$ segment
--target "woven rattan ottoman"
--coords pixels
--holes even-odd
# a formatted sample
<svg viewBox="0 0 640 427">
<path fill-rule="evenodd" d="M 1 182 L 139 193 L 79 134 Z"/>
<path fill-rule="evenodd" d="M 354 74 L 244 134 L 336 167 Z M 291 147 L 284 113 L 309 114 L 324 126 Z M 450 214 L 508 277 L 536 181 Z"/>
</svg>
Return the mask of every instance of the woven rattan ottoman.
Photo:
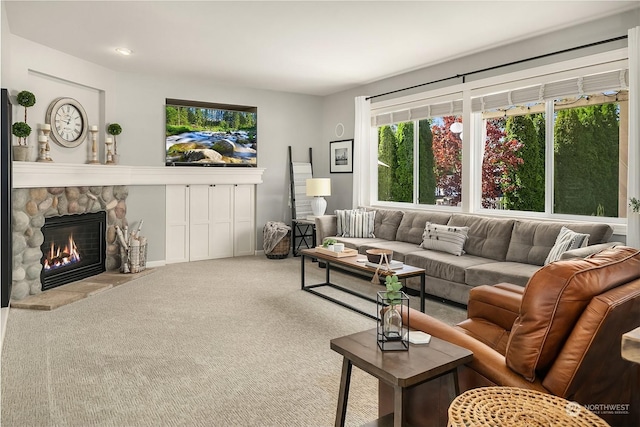
<svg viewBox="0 0 640 427">
<path fill-rule="evenodd" d="M 483 387 L 466 391 L 453 400 L 448 410 L 448 427 L 494 426 L 498 427 L 543 426 L 566 427 L 591 426 L 589 427 L 608 426 L 606 422 L 576 402 L 571 402 L 559 397 L 531 390 L 509 387 Z"/>
</svg>

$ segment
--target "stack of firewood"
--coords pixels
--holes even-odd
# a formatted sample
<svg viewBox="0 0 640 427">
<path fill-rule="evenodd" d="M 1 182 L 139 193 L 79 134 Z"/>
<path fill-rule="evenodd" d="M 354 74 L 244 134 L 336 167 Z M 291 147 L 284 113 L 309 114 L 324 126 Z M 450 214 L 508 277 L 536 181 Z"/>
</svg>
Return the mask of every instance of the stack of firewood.
<svg viewBox="0 0 640 427">
<path fill-rule="evenodd" d="M 121 228 L 116 225 L 116 232 L 118 241 L 120 245 L 121 263 L 121 267 L 120 271 L 124 273 L 138 273 L 146 268 L 146 259 L 147 241 L 146 237 L 141 236 L 140 233 L 143 223 L 142 219 L 138 225 L 137 229 L 133 232 L 129 232 L 128 226 Z"/>
</svg>

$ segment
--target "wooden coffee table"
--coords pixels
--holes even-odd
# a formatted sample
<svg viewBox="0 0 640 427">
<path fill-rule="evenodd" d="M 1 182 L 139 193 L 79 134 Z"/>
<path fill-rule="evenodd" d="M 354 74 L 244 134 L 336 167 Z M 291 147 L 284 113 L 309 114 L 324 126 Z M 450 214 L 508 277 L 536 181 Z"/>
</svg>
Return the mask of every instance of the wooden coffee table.
<svg viewBox="0 0 640 427">
<path fill-rule="evenodd" d="M 374 276 L 376 268 L 366 266 L 364 262 L 360 262 L 357 260 L 367 260 L 366 255 L 358 254 L 354 256 L 339 257 L 331 256 L 312 248 L 300 250 L 301 260 L 301 289 L 316 295 L 376 320 L 376 316 L 361 310 L 349 304 L 317 291 L 316 288 L 328 286 L 350 294 L 371 302 L 376 303 L 376 299 L 359 293 L 331 282 L 330 278 L 331 266 L 334 265 L 345 267 L 363 273 L 363 276 L 370 278 Z M 380 277 L 384 277 L 388 275 L 397 275 L 399 279 L 404 279 L 412 277 L 420 277 L 420 311 L 424 312 L 425 308 L 425 269 L 420 268 L 404 264 L 403 268 L 387 271 L 380 270 L 378 273 Z M 309 257 L 320 260 L 326 263 L 325 282 L 317 284 L 305 285 L 305 257 Z"/>
<path fill-rule="evenodd" d="M 376 329 L 374 329 L 330 340 L 331 349 L 342 355 L 343 359 L 342 371 L 336 417 L 335 426 L 344 426 L 347 408 L 351 371 L 353 365 L 372 375 L 393 388 L 394 392 L 394 413 L 384 417 L 375 425 L 383 425 L 392 417 L 394 426 L 402 426 L 404 419 L 403 414 L 404 396 L 407 389 L 418 385 L 445 374 L 453 375 L 453 382 L 455 389 L 455 395 L 459 395 L 459 388 L 457 374 L 458 367 L 472 360 L 474 354 L 466 349 L 442 340 L 432 337 L 430 343 L 425 345 L 415 345 L 411 344 L 408 351 L 383 352 L 378 348 Z"/>
</svg>

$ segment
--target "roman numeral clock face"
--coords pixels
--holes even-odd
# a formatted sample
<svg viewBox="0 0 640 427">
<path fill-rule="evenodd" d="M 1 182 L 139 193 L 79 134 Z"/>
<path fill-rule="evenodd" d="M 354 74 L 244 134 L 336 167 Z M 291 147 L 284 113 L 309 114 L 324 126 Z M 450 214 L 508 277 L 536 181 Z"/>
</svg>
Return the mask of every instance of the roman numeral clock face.
<svg viewBox="0 0 640 427">
<path fill-rule="evenodd" d="M 75 147 L 81 144 L 86 137 L 88 128 L 86 112 L 79 102 L 71 98 L 56 98 L 48 108 L 45 121 L 51 125 L 51 138 L 58 144 L 64 147 Z"/>
</svg>

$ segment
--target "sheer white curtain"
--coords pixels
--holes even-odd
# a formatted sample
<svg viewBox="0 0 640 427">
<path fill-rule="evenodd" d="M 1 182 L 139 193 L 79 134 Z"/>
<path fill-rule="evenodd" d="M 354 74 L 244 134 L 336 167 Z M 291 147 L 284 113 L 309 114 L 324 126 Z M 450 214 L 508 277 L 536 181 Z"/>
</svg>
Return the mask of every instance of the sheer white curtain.
<svg viewBox="0 0 640 427">
<path fill-rule="evenodd" d="M 371 121 L 370 114 L 370 101 L 364 96 L 355 97 L 355 114 L 353 166 L 353 207 L 368 205 L 370 201 L 370 173 L 369 169 Z"/>
<path fill-rule="evenodd" d="M 640 116 L 640 27 L 636 27 L 628 30 L 629 82 L 629 90 L 630 94 L 629 103 L 629 128 L 628 151 L 628 183 L 627 187 L 629 200 L 631 197 L 640 198 L 640 125 L 637 120 Z M 634 213 L 628 206 L 627 237 L 626 242 L 628 246 L 640 248 L 640 213 Z"/>
</svg>

